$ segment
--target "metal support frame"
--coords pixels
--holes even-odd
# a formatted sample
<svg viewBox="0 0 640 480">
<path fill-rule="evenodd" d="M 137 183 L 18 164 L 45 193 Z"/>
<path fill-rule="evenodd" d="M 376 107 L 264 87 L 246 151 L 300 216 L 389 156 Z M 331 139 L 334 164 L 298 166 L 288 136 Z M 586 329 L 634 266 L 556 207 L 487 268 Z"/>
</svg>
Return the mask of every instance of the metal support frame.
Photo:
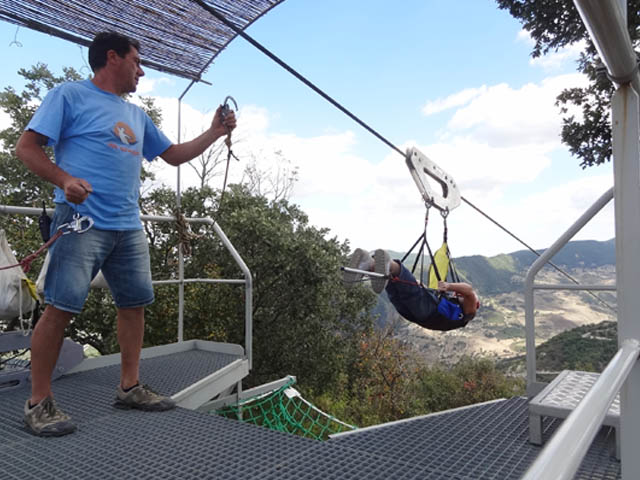
<svg viewBox="0 0 640 480">
<path fill-rule="evenodd" d="M 527 393 L 530 398 L 539 393 L 547 385 L 543 383 L 537 383 L 536 378 L 535 326 L 534 309 L 534 289 L 552 289 L 589 290 L 593 289 L 604 290 L 611 289 L 611 286 L 601 285 L 592 286 L 570 285 L 543 285 L 539 286 L 534 284 L 536 275 L 552 257 L 564 247 L 583 226 L 587 223 L 614 197 L 613 186 L 599 198 L 567 231 L 532 264 L 527 273 L 524 284 L 525 313 L 526 349 L 527 377 Z"/>
<path fill-rule="evenodd" d="M 253 303 L 252 297 L 253 291 L 253 282 L 251 273 L 244 261 L 219 225 L 210 218 L 187 218 L 186 221 L 190 223 L 197 223 L 209 225 L 214 231 L 243 273 L 244 279 L 206 279 L 205 283 L 236 283 L 245 285 L 245 343 L 244 347 L 246 356 L 249 363 L 249 369 L 252 369 L 252 325 L 253 321 L 252 317 Z M 0 205 L 0 213 L 9 214 L 17 214 L 37 216 L 41 214 L 42 209 L 29 207 L 19 207 Z M 176 222 L 176 217 L 142 215 L 140 220 L 155 222 Z M 169 283 L 176 283 L 182 285 L 202 280 L 198 279 L 178 279 L 177 281 L 173 280 L 167 281 L 155 281 L 156 284 Z M 179 298 L 181 312 L 183 310 L 184 298 Z M 179 318 L 179 330 L 182 329 L 182 325 L 183 320 Z"/>
<path fill-rule="evenodd" d="M 198 407 L 198 411 L 208 412 L 220 409 L 229 405 L 235 405 L 247 399 L 260 396 L 267 395 L 279 389 L 288 383 L 296 380 L 296 376 L 287 375 L 287 376 L 277 380 L 254 387 L 244 391 L 241 390 L 235 393 L 224 396 L 210 401 Z"/>
<path fill-rule="evenodd" d="M 618 308 L 618 340 L 619 345 L 632 339 L 640 339 L 640 297 L 636 289 L 640 283 L 640 255 L 638 255 L 638 244 L 640 238 L 640 186 L 639 111 L 639 98 L 630 86 L 622 86 L 616 92 L 612 101 L 614 175 L 616 184 L 615 207 L 616 233 L 616 269 Z M 637 453 L 640 440 L 640 364 L 636 361 L 632 371 L 620 392 L 621 402 L 620 436 L 621 440 L 622 479 L 628 480 L 640 478 L 640 457 Z"/>
<path fill-rule="evenodd" d="M 616 239 L 616 277 L 618 308 L 618 342 L 621 348 L 594 385 L 571 415 L 565 421 L 525 476 L 525 480 L 553 478 L 559 479 L 572 478 L 615 396 L 620 390 L 620 447 L 622 480 L 635 480 L 640 478 L 640 458 L 637 454 L 637 447 L 640 440 L 640 365 L 638 361 L 640 332 L 640 297 L 637 293 L 637 286 L 640 282 L 640 257 L 637 253 L 640 234 L 640 118 L 638 61 L 628 34 L 625 3 L 620 0 L 573 0 L 612 81 L 619 86 L 612 98 L 612 143 L 614 170 Z"/>
</svg>

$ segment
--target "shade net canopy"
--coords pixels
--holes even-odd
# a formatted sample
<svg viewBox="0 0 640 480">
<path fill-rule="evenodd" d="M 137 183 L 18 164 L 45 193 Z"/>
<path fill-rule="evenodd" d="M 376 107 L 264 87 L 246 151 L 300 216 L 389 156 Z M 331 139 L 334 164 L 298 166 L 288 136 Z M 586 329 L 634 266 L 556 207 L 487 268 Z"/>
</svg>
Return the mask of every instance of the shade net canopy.
<svg viewBox="0 0 640 480">
<path fill-rule="evenodd" d="M 156 70 L 195 80 L 199 80 L 217 54 L 241 31 L 283 0 L 174 0 L 170 2 L 157 0 L 0 0 L 0 19 L 68 40 L 81 45 L 88 46 L 96 33 L 103 31 L 115 31 L 140 41 L 142 64 Z M 226 19 L 228 23 L 224 23 L 209 12 L 198 3 L 204 3 Z"/>
</svg>

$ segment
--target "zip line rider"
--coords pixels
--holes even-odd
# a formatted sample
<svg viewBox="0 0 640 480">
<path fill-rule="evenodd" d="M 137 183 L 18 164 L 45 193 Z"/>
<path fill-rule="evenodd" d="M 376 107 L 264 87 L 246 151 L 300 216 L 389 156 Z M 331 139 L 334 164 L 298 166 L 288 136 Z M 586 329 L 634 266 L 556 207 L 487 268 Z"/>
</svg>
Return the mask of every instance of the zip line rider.
<svg viewBox="0 0 640 480">
<path fill-rule="evenodd" d="M 27 167 L 39 176 L 55 185 L 55 212 L 51 227 L 52 234 L 61 225 L 72 220 L 74 212 L 92 218 L 95 226 L 82 234 L 74 232 L 59 238 L 50 249 L 50 262 L 46 276 L 44 292 L 46 307 L 33 332 L 31 344 L 31 370 L 32 392 L 24 407 L 24 421 L 31 432 L 40 436 L 58 436 L 72 433 L 76 428 L 69 417 L 56 406 L 51 387 L 51 376 L 61 348 L 65 329 L 74 314 L 80 313 L 86 300 L 91 280 L 101 269 L 110 288 L 117 310 L 117 332 L 121 353 L 121 378 L 116 390 L 115 407 L 148 410 L 167 410 L 176 406 L 172 400 L 139 383 L 139 364 L 144 332 L 144 307 L 154 301 L 150 269 L 149 248 L 142 227 L 138 205 L 141 169 L 143 157 L 150 161 L 159 156 L 170 165 L 177 166 L 198 156 L 219 138 L 229 134 L 236 126 L 235 114 L 231 110 L 224 116 L 220 105 L 209 128 L 191 141 L 175 145 L 155 126 L 149 116 L 139 107 L 124 100 L 122 96 L 136 91 L 139 78 L 145 75 L 140 65 L 140 46 L 138 41 L 113 32 L 101 32 L 93 40 L 88 50 L 89 62 L 94 74 L 92 79 L 62 84 L 49 92 L 36 112 L 17 143 L 16 154 Z M 55 164 L 46 154 L 44 146 L 54 146 Z"/>
<path fill-rule="evenodd" d="M 445 331 L 464 327 L 469 321 L 473 319 L 479 307 L 479 299 L 470 284 L 460 282 L 454 283 L 438 281 L 438 290 L 428 289 L 420 285 L 408 269 L 399 260 L 391 260 L 389 253 L 381 249 L 376 250 L 373 257 L 366 250 L 357 248 L 350 258 L 349 268 L 379 274 L 370 277 L 372 290 L 379 294 L 385 289 L 391 302 L 402 317 L 427 329 Z M 363 277 L 363 273 L 344 271 L 343 276 L 344 281 L 348 283 L 357 282 Z M 450 292 L 460 301 L 452 301 L 446 297 L 445 292 Z"/>
</svg>

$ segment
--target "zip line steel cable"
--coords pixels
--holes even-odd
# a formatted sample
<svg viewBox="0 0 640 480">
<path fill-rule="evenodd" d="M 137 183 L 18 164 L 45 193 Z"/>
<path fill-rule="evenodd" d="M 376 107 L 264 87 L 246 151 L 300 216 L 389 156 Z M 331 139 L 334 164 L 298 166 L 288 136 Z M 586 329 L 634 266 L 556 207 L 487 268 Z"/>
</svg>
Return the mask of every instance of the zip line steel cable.
<svg viewBox="0 0 640 480">
<path fill-rule="evenodd" d="M 405 153 L 382 135 L 313 83 L 248 34 L 242 29 L 235 25 L 230 21 L 221 13 L 213 8 L 203 0 L 192 0 L 218 20 L 252 45 L 276 63 L 342 112 L 393 150 L 397 151 L 404 159 L 406 157 Z M 533 248 L 476 206 L 462 196 L 461 200 L 474 209 L 532 252 L 538 257 L 541 255 Z M 579 286 L 579 282 L 566 272 L 549 260 L 547 263 L 575 284 Z M 616 313 L 616 309 L 610 305 L 593 292 L 587 291 L 588 294 Z"/>
</svg>

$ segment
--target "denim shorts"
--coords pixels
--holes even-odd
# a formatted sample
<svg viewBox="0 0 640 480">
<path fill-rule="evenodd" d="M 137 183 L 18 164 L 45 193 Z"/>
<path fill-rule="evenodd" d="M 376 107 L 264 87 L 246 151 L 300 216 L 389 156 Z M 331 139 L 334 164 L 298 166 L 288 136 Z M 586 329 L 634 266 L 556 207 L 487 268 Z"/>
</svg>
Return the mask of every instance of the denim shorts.
<svg viewBox="0 0 640 480">
<path fill-rule="evenodd" d="M 101 269 L 118 308 L 130 308 L 146 306 L 152 303 L 154 299 L 151 277 L 149 253 L 147 240 L 143 230 L 114 231 L 92 228 L 83 233 L 69 233 L 58 238 L 49 249 L 50 261 L 45 280 L 45 302 L 61 310 L 80 314 L 88 294 L 91 280 Z M 73 208 L 66 204 L 56 204 L 51 230 L 52 236 L 57 230 L 58 226 L 71 221 L 74 213 Z"/>
</svg>

